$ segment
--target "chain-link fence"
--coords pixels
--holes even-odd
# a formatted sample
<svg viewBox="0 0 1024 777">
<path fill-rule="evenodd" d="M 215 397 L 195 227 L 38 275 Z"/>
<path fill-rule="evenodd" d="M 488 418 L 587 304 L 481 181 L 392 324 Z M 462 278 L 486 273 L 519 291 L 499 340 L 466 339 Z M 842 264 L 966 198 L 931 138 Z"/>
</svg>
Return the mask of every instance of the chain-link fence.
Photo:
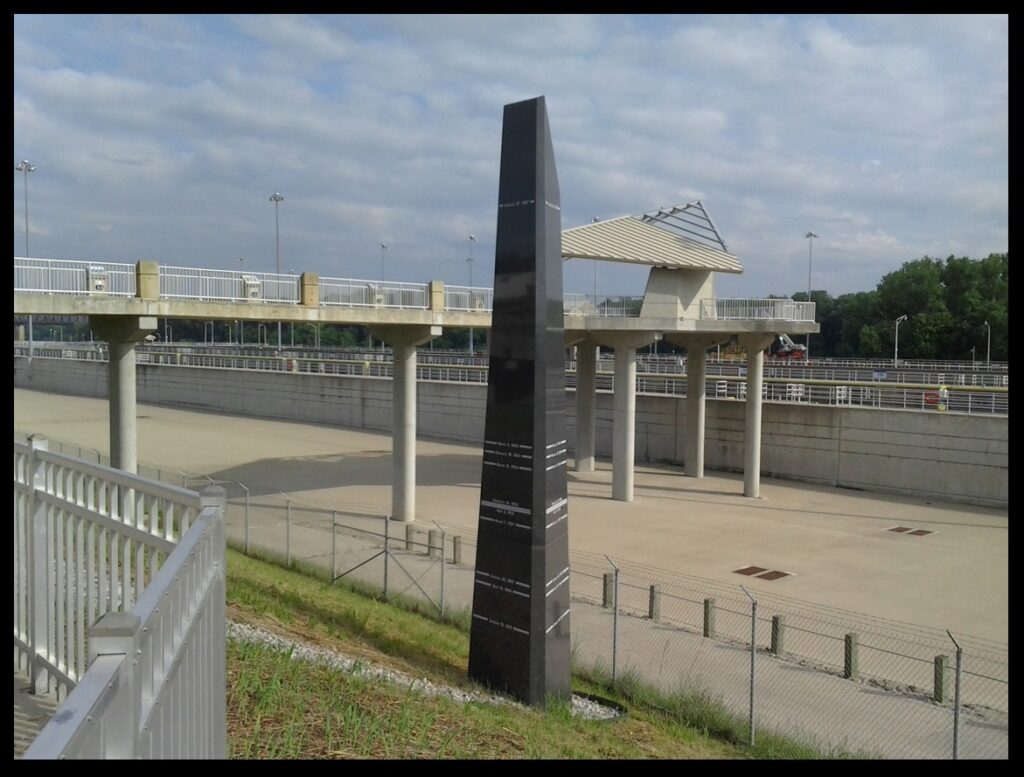
<svg viewBox="0 0 1024 777">
<path fill-rule="evenodd" d="M 898 758 L 1008 758 L 1008 655 L 1004 644 L 821 606 L 758 590 L 747 595 L 744 588 L 584 552 L 571 553 L 573 668 L 626 687 L 644 687 L 669 704 L 684 698 L 728 713 L 741 740 L 767 743 L 782 756 L 813 753 Z M 259 493 L 245 483 L 215 481 L 228 493 L 227 537 L 233 547 L 337 581 L 343 579 L 374 593 L 414 601 L 425 609 L 455 616 L 471 609 L 476 549 L 474 533 L 434 524 L 405 524 L 389 520 L 383 505 L 328 505 L 282 493 Z M 194 489 L 216 482 L 207 476 L 140 465 L 138 473 Z M 58 451 L 107 463 L 98 451 L 50 441 Z"/>
</svg>

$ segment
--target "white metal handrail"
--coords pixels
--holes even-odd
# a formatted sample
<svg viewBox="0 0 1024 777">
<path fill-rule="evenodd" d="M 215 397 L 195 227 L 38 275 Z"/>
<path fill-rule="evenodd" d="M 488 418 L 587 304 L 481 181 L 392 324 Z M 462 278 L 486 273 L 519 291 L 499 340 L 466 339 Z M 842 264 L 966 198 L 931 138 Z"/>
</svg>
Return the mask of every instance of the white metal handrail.
<svg viewBox="0 0 1024 777">
<path fill-rule="evenodd" d="M 200 510 L 198 496 L 192 492 L 46 450 L 45 441 L 36 439 L 26 443 L 14 442 L 15 541 L 14 636 L 17 663 L 26 669 L 36 688 L 54 688 L 62 696 L 76 683 L 86 668 L 86 629 L 105 613 L 130 608 Z"/>
<path fill-rule="evenodd" d="M 134 264 L 103 262 L 14 257 L 14 290 L 18 292 L 56 294 L 103 294 L 113 296 L 134 296 L 136 292 L 136 268 Z"/>
<path fill-rule="evenodd" d="M 216 504 L 207 504 L 129 613 L 107 614 L 90 632 L 90 665 L 58 714 L 50 720 L 25 754 L 25 759 L 84 758 L 222 758 L 226 756 L 224 506 L 223 491 Z"/>
<path fill-rule="evenodd" d="M 377 307 L 407 309 L 428 309 L 428 284 L 392 282 L 321 277 L 319 281 L 320 297 L 320 304 L 353 307 Z"/>
<path fill-rule="evenodd" d="M 300 300 L 300 279 L 298 275 L 202 269 L 160 265 L 160 296 L 172 299 L 186 299 L 215 301 L 248 302 L 262 301 L 283 304 L 298 304 Z"/>
<path fill-rule="evenodd" d="M 445 285 L 445 310 L 478 311 L 491 311 L 493 307 L 493 289 L 485 287 L 455 286 Z"/>
<path fill-rule="evenodd" d="M 710 298 L 701 300 L 701 320 L 776 320 L 813 323 L 815 319 L 815 302 L 799 302 L 788 299 L 744 299 Z"/>
</svg>

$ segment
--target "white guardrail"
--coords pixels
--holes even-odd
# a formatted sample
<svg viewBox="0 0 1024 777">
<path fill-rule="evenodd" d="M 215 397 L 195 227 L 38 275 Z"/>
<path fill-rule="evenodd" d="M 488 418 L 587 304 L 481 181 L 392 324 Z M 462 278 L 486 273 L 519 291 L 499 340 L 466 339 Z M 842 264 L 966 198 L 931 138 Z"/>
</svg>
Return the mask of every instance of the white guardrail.
<svg viewBox="0 0 1024 777">
<path fill-rule="evenodd" d="M 65 701 L 25 754 L 24 758 L 132 758 L 189 757 L 224 758 L 226 748 L 223 491 L 196 493 L 46 450 L 46 440 L 14 442 L 14 624 L 15 666 L 29 676 L 36 693 L 54 692 Z"/>
<path fill-rule="evenodd" d="M 1008 415 L 1008 388 L 958 385 L 953 374 L 948 384 L 914 384 L 891 382 L 839 381 L 800 379 L 789 376 L 773 377 L 766 368 L 763 397 L 766 401 L 930 411 L 945 411 L 990 415 Z M 377 359 L 310 359 L 281 355 L 252 356 L 140 350 L 136 353 L 137 363 L 215 369 L 233 369 L 382 378 L 393 378 L 393 363 Z M 687 374 L 674 364 L 674 372 L 661 372 L 670 365 L 658 364 L 653 372 L 641 366 L 637 375 L 638 394 L 686 397 Z M 488 368 L 482 365 L 417 363 L 417 380 L 487 384 Z M 745 369 L 734 375 L 707 375 L 706 394 L 711 398 L 744 400 L 746 389 Z M 106 352 L 96 349 L 37 347 L 34 358 L 106 360 Z M 600 360 L 595 377 L 596 390 L 614 392 L 614 377 L 608 360 Z M 566 370 L 566 387 L 575 388 L 576 373 L 571 361 Z M 16 345 L 15 355 L 28 356 L 28 346 Z M 419 354 L 429 360 L 429 352 Z"/>
<path fill-rule="evenodd" d="M 90 294 L 103 294 L 117 296 L 136 296 L 136 266 L 132 264 L 14 257 L 14 290 L 32 293 L 83 295 Z"/>
<path fill-rule="evenodd" d="M 350 307 L 381 307 L 405 309 L 425 309 L 429 307 L 428 284 L 391 282 L 321 277 L 319 281 L 320 304 Z"/>
<path fill-rule="evenodd" d="M 813 323 L 815 319 L 815 302 L 799 302 L 787 299 L 738 299 L 716 298 L 701 300 L 701 320 L 776 320 Z"/>
<path fill-rule="evenodd" d="M 183 299 L 239 302 L 258 301 L 286 304 L 298 304 L 300 300 L 300 275 L 229 271 L 200 269 L 160 265 L 160 296 L 173 299 Z"/>
</svg>

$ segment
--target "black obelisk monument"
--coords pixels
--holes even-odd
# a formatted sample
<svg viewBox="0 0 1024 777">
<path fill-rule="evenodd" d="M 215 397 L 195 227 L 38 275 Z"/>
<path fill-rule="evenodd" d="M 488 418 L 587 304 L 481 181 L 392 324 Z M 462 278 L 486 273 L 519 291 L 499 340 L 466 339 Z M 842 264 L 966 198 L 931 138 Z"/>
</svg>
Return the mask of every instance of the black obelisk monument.
<svg viewBox="0 0 1024 777">
<path fill-rule="evenodd" d="M 504 106 L 497 222 L 493 316 L 489 352 L 489 374 L 469 663 L 469 677 L 535 705 L 570 696 L 570 600 L 569 583 L 560 196 L 544 97 Z"/>
</svg>

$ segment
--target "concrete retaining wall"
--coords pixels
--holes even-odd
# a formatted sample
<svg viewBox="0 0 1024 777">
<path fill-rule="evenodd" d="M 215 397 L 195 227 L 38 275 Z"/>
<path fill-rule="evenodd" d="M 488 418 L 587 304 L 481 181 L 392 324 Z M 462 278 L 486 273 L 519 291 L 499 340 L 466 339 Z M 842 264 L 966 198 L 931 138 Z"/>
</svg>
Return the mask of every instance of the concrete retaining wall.
<svg viewBox="0 0 1024 777">
<path fill-rule="evenodd" d="M 1008 420 L 1004 417 L 764 403 L 761 470 L 765 476 L 1006 508 L 1008 495 Z M 138 401 L 236 414 L 391 431 L 391 380 L 138 365 Z M 487 388 L 478 385 L 422 382 L 418 384 L 418 430 L 422 436 L 480 445 L 483 435 Z M 636 445 L 637 461 L 683 464 L 686 423 L 685 398 L 637 396 Z M 96 397 L 107 396 L 106 365 L 100 362 L 15 358 L 15 387 Z M 707 400 L 705 466 L 711 470 L 742 472 L 744 448 L 744 404 L 736 400 Z M 610 457 L 612 446 L 612 394 L 598 393 L 596 405 L 596 447 L 598 456 Z M 575 397 L 570 391 L 567 417 L 570 444 L 575 438 Z"/>
</svg>

